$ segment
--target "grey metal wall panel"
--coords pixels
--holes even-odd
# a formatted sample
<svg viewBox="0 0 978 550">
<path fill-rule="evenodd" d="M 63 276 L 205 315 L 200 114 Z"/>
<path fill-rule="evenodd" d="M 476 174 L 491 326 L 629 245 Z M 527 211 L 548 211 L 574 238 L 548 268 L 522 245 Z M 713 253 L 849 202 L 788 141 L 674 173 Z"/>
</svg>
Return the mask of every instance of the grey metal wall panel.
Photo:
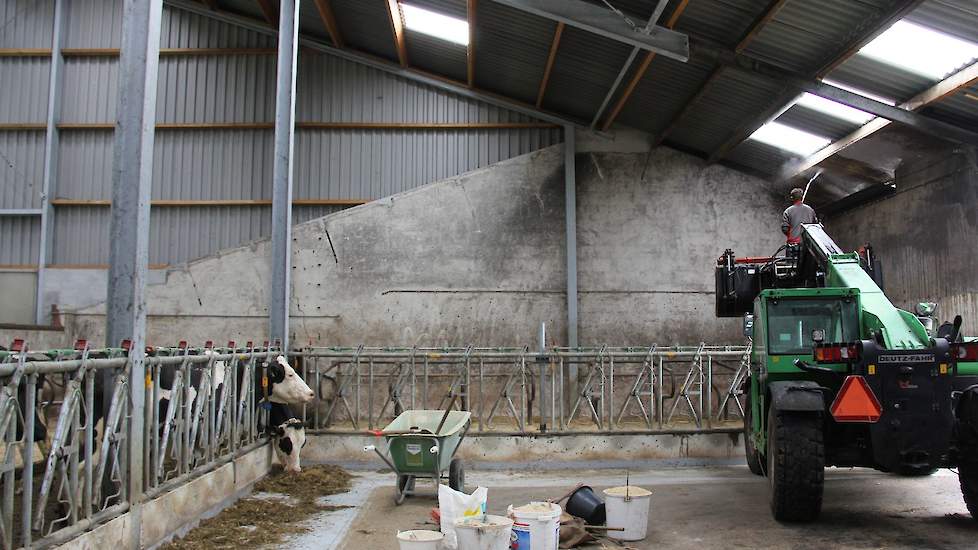
<svg viewBox="0 0 978 550">
<path fill-rule="evenodd" d="M 376 199 L 560 142 L 560 128 L 517 129 L 298 129 L 296 140 L 296 199 Z M 362 65 L 317 53 L 301 52 L 298 75 L 297 120 L 318 122 L 443 123 L 532 122 L 529 117 L 409 81 Z M 241 200 L 270 198 L 271 129 L 159 129 L 155 142 L 153 200 Z M 273 116 L 275 58 L 270 55 L 205 55 L 161 57 L 157 121 L 164 123 L 272 122 Z M 162 207 L 153 207 L 151 218 L 151 262 L 173 264 L 270 235 L 268 206 L 222 206 Z M 112 130 L 64 130 L 61 134 L 58 198 L 110 200 L 113 135 Z M 117 59 L 110 57 L 68 58 L 61 121 L 68 122 L 113 123 L 117 98 Z M 53 259 L 56 264 L 99 264 L 107 262 L 109 209 L 103 206 L 61 206 L 56 208 Z M 162 45 L 174 48 L 273 48 L 275 40 L 165 7 Z M 338 206 L 296 206 L 296 222 L 342 209 Z M 80 26 L 70 47 L 112 47 L 111 41 L 93 35 L 88 42 L 79 40 Z M 77 9 L 89 14 L 117 8 L 118 0 L 108 0 Z M 110 22 L 94 30 L 113 28 Z M 46 97 L 46 87 L 37 95 Z"/>
<path fill-rule="evenodd" d="M 117 48 L 121 46 L 123 0 L 73 0 L 68 2 L 67 22 L 64 48 Z"/>
<path fill-rule="evenodd" d="M 269 207 L 246 207 L 233 207 L 153 208 L 150 220 L 150 263 L 176 263 L 209 255 L 222 249 L 238 246 L 251 241 L 270 236 L 271 232 L 271 211 Z"/>
<path fill-rule="evenodd" d="M 275 48 L 276 40 L 270 36 L 215 20 L 210 18 L 180 10 L 164 9 L 161 27 L 161 48 Z M 302 5 L 312 4 L 307 2 Z"/>
<path fill-rule="evenodd" d="M 105 207 L 92 206 L 57 208 L 54 218 L 54 246 L 52 252 L 52 264 L 103 264 L 108 262 L 110 209 Z"/>
<path fill-rule="evenodd" d="M 4 0 L 0 5 L 0 48 L 50 48 L 52 40 L 54 0 Z"/>
<path fill-rule="evenodd" d="M 271 192 L 273 132 L 269 130 L 169 130 L 158 132 L 155 141 L 152 199 L 189 200 L 216 200 L 271 199 Z"/>
<path fill-rule="evenodd" d="M 118 59 L 110 57 L 74 57 L 66 59 L 64 66 L 61 115 L 60 122 L 72 122 L 93 123 L 114 122 L 118 99 Z"/>
<path fill-rule="evenodd" d="M 293 219 L 295 223 L 301 223 L 337 212 L 350 208 L 346 206 L 295 206 L 293 209 Z"/>
<path fill-rule="evenodd" d="M 0 218 L 0 264 L 9 265 L 36 265 L 39 252 L 40 234 L 40 216 L 5 216 Z"/>
<path fill-rule="evenodd" d="M 42 57 L 0 57 L 0 122 L 29 123 L 44 123 L 46 118 L 50 59 Z"/>
<path fill-rule="evenodd" d="M 233 55 L 229 56 L 181 56 L 160 58 L 157 105 L 157 121 L 178 123 L 191 122 L 272 122 L 274 118 L 275 70 L 276 62 L 274 55 Z"/>
<path fill-rule="evenodd" d="M 113 158 L 114 133 L 110 131 L 97 130 L 61 131 L 57 180 L 56 198 L 87 199 L 107 200 L 111 198 L 111 173 Z"/>
<path fill-rule="evenodd" d="M 41 192 L 43 187 L 44 133 L 37 131 L 17 131 L 15 132 L 0 132 L 0 208 L 39 208 L 41 204 Z"/>
</svg>

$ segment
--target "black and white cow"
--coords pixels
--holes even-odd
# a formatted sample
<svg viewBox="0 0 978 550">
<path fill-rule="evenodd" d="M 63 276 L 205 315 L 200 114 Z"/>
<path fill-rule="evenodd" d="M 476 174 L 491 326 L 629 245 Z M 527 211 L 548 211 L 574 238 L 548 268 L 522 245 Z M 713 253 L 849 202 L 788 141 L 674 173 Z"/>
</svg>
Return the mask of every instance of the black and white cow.
<svg viewBox="0 0 978 550">
<path fill-rule="evenodd" d="M 268 422 L 263 428 L 272 439 L 272 443 L 279 461 L 287 472 L 297 472 L 301 471 L 299 454 L 306 441 L 303 423 L 292 411 L 288 405 L 299 405 L 312 401 L 315 396 L 313 391 L 288 363 L 284 356 L 278 355 L 274 360 L 267 362 L 265 368 L 256 369 L 255 399 L 258 405 L 268 411 Z M 262 387 L 262 378 L 266 373 L 268 378 L 268 389 Z"/>
<path fill-rule="evenodd" d="M 273 446 L 278 460 L 286 472 L 297 473 L 301 471 L 300 456 L 301 449 L 305 446 L 306 438 L 303 423 L 292 411 L 288 405 L 277 403 L 269 403 L 269 427 L 268 432 L 272 439 Z"/>
</svg>

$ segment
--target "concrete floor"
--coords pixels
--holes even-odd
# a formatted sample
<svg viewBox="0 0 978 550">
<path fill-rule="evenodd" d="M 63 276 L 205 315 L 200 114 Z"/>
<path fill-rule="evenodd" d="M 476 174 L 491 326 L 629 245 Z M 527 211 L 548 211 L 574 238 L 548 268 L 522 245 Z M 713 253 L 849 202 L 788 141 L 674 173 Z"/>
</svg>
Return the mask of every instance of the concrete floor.
<svg viewBox="0 0 978 550">
<path fill-rule="evenodd" d="M 825 503 L 820 521 L 806 525 L 782 525 L 772 520 L 767 505 L 767 480 L 751 475 L 744 466 L 725 467 L 636 469 L 630 472 L 631 483 L 651 489 L 654 493 L 647 540 L 630 545 L 637 549 L 772 548 L 867 549 L 978 548 L 978 523 L 969 518 L 960 494 L 956 475 L 944 470 L 928 478 L 902 478 L 866 470 L 828 470 L 826 478 Z M 351 493 L 330 497 L 330 503 L 354 506 L 318 517 L 311 532 L 288 543 L 289 548 L 397 549 L 394 531 L 409 529 L 437 529 L 428 519 L 430 509 L 437 506 L 436 497 L 415 497 L 396 507 L 393 503 L 393 475 L 386 473 L 361 472 Z M 564 470 L 557 472 L 468 472 L 468 485 L 489 487 L 489 512 L 502 513 L 508 504 L 558 497 L 580 480 L 599 488 L 623 484 L 625 472 L 617 470 Z"/>
</svg>

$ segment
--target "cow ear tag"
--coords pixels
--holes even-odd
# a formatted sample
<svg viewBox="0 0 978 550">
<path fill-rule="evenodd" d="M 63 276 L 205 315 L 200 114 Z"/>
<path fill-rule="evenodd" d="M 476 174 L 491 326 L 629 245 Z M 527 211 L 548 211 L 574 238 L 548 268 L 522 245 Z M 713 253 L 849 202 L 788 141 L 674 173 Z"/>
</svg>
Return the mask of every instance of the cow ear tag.
<svg viewBox="0 0 978 550">
<path fill-rule="evenodd" d="M 261 381 L 261 384 L 263 388 L 267 388 L 268 386 L 268 376 L 263 374 Z"/>
</svg>

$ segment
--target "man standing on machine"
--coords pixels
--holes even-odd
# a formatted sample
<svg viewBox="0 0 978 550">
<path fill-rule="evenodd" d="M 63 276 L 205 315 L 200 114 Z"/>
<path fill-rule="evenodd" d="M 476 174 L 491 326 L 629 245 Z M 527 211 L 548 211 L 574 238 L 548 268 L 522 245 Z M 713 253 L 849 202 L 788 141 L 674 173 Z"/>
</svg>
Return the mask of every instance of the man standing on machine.
<svg viewBox="0 0 978 550">
<path fill-rule="evenodd" d="M 781 227 L 782 231 L 787 237 L 787 244 L 792 245 L 800 243 L 801 239 L 801 225 L 805 224 L 818 223 L 818 219 L 813 208 L 804 203 L 804 190 L 800 188 L 795 188 L 790 191 L 789 197 L 793 204 L 786 209 L 783 214 Z"/>
</svg>

